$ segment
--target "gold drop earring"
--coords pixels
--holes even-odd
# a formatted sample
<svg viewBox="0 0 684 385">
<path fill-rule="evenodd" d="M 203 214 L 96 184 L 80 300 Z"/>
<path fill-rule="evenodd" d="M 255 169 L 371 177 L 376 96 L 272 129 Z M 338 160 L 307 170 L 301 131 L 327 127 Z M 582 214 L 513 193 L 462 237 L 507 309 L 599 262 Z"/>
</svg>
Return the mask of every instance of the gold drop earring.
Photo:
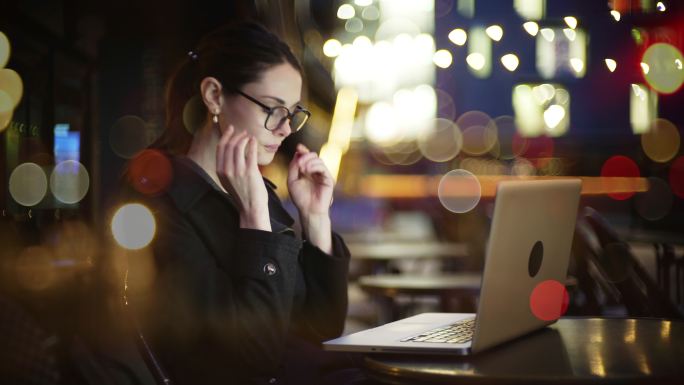
<svg viewBox="0 0 684 385">
<path fill-rule="evenodd" d="M 212 120 L 215 125 L 219 138 L 223 135 L 222 134 L 219 123 L 219 110 L 217 109 L 214 113 L 212 119 Z"/>
</svg>

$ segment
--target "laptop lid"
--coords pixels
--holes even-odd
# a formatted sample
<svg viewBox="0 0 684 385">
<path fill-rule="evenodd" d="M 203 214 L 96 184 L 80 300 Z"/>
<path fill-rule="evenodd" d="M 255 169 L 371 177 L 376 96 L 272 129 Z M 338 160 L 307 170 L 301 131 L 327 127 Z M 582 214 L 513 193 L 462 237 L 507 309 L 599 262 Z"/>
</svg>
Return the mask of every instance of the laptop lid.
<svg viewBox="0 0 684 385">
<path fill-rule="evenodd" d="M 579 179 L 520 181 L 507 181 L 499 183 L 487 249 L 477 313 L 477 320 L 471 350 L 477 352 L 553 323 L 561 314 L 564 298 L 564 289 L 580 195 L 581 183 Z"/>
</svg>

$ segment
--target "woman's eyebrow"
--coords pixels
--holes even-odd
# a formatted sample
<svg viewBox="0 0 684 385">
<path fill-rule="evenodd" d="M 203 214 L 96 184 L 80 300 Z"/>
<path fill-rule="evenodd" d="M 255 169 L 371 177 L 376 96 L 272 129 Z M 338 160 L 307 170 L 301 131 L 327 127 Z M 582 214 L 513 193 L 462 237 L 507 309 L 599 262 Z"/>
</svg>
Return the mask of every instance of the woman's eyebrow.
<svg viewBox="0 0 684 385">
<path fill-rule="evenodd" d="M 275 101 L 279 104 L 284 106 L 285 105 L 285 101 L 277 97 L 273 96 L 265 95 L 260 96 L 263 98 L 267 98 L 271 99 Z M 298 101 L 291 106 L 291 108 L 293 108 L 301 103 L 301 101 Z"/>
</svg>

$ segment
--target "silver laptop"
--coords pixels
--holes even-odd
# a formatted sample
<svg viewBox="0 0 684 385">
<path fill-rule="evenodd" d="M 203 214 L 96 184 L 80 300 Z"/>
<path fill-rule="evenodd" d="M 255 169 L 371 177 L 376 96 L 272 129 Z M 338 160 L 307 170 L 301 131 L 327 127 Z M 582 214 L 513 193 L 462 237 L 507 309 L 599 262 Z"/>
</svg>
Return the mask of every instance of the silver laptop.
<svg viewBox="0 0 684 385">
<path fill-rule="evenodd" d="M 559 179 L 531 181 L 503 181 L 498 186 L 478 304 L 477 313 L 425 313 L 325 342 L 324 349 L 334 351 L 435 354 L 469 354 L 476 353 L 544 327 L 555 322 L 560 315 L 563 304 L 563 289 L 544 291 L 545 282 L 565 283 L 581 188 L 580 179 Z M 549 309 L 558 316 L 548 318 Z"/>
</svg>

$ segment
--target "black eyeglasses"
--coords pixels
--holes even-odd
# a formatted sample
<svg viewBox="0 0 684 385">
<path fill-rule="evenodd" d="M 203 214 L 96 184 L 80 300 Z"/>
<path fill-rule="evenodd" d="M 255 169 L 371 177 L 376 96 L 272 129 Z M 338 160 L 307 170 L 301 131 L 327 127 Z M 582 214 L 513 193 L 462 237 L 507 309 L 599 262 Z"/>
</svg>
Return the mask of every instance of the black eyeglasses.
<svg viewBox="0 0 684 385">
<path fill-rule="evenodd" d="M 291 113 L 287 107 L 283 106 L 269 107 L 256 99 L 237 89 L 237 93 L 263 108 L 267 115 L 264 126 L 267 130 L 272 131 L 276 129 L 287 119 L 289 119 L 291 128 L 294 133 L 301 129 L 309 118 L 311 114 L 310 112 L 301 106 L 297 105 Z"/>
</svg>

